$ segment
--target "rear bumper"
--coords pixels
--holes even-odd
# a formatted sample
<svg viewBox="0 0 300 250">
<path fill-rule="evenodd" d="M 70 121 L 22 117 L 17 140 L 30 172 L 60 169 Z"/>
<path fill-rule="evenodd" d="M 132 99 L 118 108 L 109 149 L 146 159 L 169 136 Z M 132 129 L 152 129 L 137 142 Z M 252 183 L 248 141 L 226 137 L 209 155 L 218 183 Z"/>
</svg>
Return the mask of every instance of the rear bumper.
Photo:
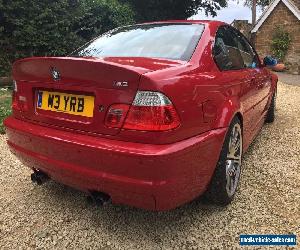
<svg viewBox="0 0 300 250">
<path fill-rule="evenodd" d="M 5 124 L 8 137 L 8 144 L 12 152 L 25 164 L 31 168 L 42 170 L 55 180 L 86 192 L 93 191 L 101 191 L 110 195 L 113 202 L 153 210 L 168 210 L 190 201 L 204 192 L 210 180 L 217 162 L 225 134 L 226 128 L 214 130 L 186 140 L 166 145 L 153 145 L 119 141 L 68 132 L 33 124 L 10 117 L 5 120 Z"/>
</svg>

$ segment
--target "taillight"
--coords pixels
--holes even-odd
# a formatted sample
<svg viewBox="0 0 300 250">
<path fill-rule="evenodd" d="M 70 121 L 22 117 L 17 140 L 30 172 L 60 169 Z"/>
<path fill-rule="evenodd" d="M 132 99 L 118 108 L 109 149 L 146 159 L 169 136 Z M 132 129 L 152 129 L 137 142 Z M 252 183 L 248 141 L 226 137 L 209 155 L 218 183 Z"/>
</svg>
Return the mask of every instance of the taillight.
<svg viewBox="0 0 300 250">
<path fill-rule="evenodd" d="M 17 82 L 15 81 L 13 81 L 13 85 L 12 102 L 12 109 L 18 111 L 28 111 L 28 109 L 27 98 L 19 93 L 18 90 Z"/>
<path fill-rule="evenodd" d="M 164 131 L 174 129 L 180 125 L 180 121 L 177 113 L 174 107 L 171 102 L 166 96 L 161 93 L 157 92 L 145 91 L 138 91 L 132 104 L 133 105 L 123 104 L 114 104 L 109 107 L 105 120 L 105 126 L 113 128 L 120 128 L 133 130 L 154 131 Z"/>
<path fill-rule="evenodd" d="M 161 93 L 157 92 L 145 91 L 138 91 L 136 95 L 132 105 L 129 110 L 123 128 L 126 129 L 136 130 L 153 131 L 164 131 L 174 129 L 180 125 L 180 121 L 176 111 L 170 100 L 166 96 Z"/>
<path fill-rule="evenodd" d="M 115 104 L 111 106 L 108 110 L 105 121 L 105 125 L 109 127 L 116 128 L 120 128 L 132 130 L 155 131 L 164 131 L 174 129 L 180 125 L 180 121 L 177 113 L 173 105 L 169 99 L 163 94 L 158 92 L 144 91 L 138 91 L 133 102 L 131 106 L 127 104 Z"/>
<path fill-rule="evenodd" d="M 126 104 L 114 104 L 110 106 L 106 116 L 105 123 L 105 124 L 107 127 L 116 128 L 121 128 L 124 122 L 124 120 L 129 109 L 130 105 Z"/>
<path fill-rule="evenodd" d="M 13 83 L 13 87 L 12 98 L 12 109 L 17 110 L 19 110 L 18 100 L 17 91 L 17 83 L 14 79 Z"/>
</svg>

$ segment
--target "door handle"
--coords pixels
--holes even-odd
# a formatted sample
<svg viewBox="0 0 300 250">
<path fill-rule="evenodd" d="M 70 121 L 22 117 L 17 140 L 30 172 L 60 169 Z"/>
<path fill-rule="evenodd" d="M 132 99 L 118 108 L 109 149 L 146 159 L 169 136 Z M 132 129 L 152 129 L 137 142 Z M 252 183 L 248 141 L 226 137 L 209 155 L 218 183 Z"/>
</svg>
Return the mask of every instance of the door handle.
<svg viewBox="0 0 300 250">
<path fill-rule="evenodd" d="M 250 82 L 252 85 L 255 84 L 256 84 L 256 79 L 253 75 L 253 77 L 251 77 Z"/>
</svg>

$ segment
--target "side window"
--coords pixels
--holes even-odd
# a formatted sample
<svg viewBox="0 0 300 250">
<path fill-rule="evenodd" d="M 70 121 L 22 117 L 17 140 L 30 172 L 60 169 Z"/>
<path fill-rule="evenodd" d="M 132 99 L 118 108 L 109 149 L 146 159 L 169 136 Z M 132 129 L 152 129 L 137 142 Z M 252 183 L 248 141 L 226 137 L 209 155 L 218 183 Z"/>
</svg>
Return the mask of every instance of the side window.
<svg viewBox="0 0 300 250">
<path fill-rule="evenodd" d="M 259 60 L 251 45 L 249 43 L 246 38 L 237 31 L 233 30 L 234 33 L 237 40 L 238 47 L 239 49 L 244 62 L 244 66 L 247 68 L 257 68 L 259 65 Z"/>
<path fill-rule="evenodd" d="M 220 70 L 224 71 L 225 70 L 236 70 L 244 68 L 244 61 L 240 52 L 239 47 L 238 49 L 237 39 L 235 39 L 233 35 L 226 26 L 222 26 L 224 27 L 220 27 L 216 34 L 215 43 L 213 50 L 213 54 L 215 61 L 218 66 Z"/>
</svg>

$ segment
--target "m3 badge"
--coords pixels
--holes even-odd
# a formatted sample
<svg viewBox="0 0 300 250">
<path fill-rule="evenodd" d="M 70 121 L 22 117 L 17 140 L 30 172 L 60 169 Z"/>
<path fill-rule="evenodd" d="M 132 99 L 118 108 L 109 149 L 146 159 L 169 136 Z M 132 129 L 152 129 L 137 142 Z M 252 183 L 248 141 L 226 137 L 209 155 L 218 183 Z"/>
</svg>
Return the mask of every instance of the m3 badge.
<svg viewBox="0 0 300 250">
<path fill-rule="evenodd" d="M 114 87 L 123 87 L 121 88 L 125 87 L 128 87 L 129 85 L 130 84 L 126 81 L 115 81 L 113 84 Z"/>
</svg>

